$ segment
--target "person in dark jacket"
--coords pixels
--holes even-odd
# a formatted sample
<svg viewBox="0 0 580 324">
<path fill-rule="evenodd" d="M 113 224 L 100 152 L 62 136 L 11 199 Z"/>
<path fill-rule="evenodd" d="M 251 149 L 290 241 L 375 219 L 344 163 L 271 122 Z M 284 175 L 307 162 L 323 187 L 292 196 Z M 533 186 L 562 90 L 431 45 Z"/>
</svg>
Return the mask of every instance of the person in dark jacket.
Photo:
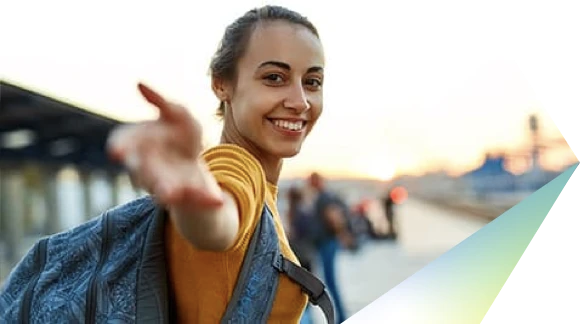
<svg viewBox="0 0 580 324">
<path fill-rule="evenodd" d="M 385 236 L 385 238 L 390 239 L 396 239 L 397 235 L 397 233 L 395 229 L 394 218 L 394 208 L 395 202 L 392 195 L 392 190 L 389 190 L 386 195 L 382 200 L 384 205 L 385 211 L 385 215 L 387 219 L 388 225 L 388 231 Z"/>
<path fill-rule="evenodd" d="M 308 212 L 304 203 L 304 194 L 300 187 L 291 187 L 288 191 L 287 195 L 288 203 L 288 210 L 287 217 L 289 226 L 288 235 L 290 245 L 302 266 L 309 271 L 312 271 L 312 267 L 316 257 L 316 249 L 313 243 L 311 234 L 312 214 Z M 300 324 L 306 324 L 313 323 L 312 312 L 308 305 Z"/>
<path fill-rule="evenodd" d="M 408 195 L 407 190 L 401 186 L 397 186 L 387 191 L 382 200 L 384 206 L 385 212 L 386 217 L 388 222 L 388 232 L 384 238 L 397 240 L 398 235 L 398 229 L 396 225 L 395 209 L 396 205 L 401 204 L 406 200 Z"/>
<path fill-rule="evenodd" d="M 336 257 L 341 247 L 345 247 L 350 248 L 354 243 L 354 239 L 348 228 L 347 218 L 343 207 L 339 202 L 335 195 L 330 192 L 325 186 L 323 176 L 316 172 L 311 174 L 307 181 L 310 188 L 315 194 L 312 212 L 315 220 L 312 223 L 312 229 L 314 232 L 315 242 L 320 258 L 323 274 L 324 281 L 327 285 L 337 311 L 337 318 L 341 323 L 347 319 L 337 279 L 336 266 Z"/>
<path fill-rule="evenodd" d="M 310 231 L 310 227 L 312 220 L 312 216 L 305 207 L 303 197 L 303 193 L 301 189 L 297 187 L 293 187 L 288 190 L 288 215 L 287 215 L 289 222 L 289 241 L 291 246 L 302 266 L 307 270 L 312 271 L 312 267 L 316 254 Z"/>
</svg>

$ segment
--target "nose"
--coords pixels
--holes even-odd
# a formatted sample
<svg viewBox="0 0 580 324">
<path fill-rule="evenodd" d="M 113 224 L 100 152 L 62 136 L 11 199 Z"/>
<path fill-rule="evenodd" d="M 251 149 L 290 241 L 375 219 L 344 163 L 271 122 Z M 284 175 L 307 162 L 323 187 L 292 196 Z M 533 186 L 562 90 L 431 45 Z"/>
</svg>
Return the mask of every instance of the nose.
<svg viewBox="0 0 580 324">
<path fill-rule="evenodd" d="M 303 87 L 302 83 L 300 82 L 289 87 L 288 94 L 286 99 L 284 103 L 284 107 L 295 110 L 298 114 L 311 108 L 311 106 L 309 102 L 306 94 Z"/>
</svg>

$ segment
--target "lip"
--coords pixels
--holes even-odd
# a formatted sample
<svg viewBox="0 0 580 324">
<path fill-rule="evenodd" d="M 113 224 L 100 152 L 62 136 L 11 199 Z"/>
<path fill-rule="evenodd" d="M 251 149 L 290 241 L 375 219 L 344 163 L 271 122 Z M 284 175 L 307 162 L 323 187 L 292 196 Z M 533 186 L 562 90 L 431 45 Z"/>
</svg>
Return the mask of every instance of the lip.
<svg viewBox="0 0 580 324">
<path fill-rule="evenodd" d="M 289 117 L 267 117 L 266 119 L 270 120 L 271 121 L 276 120 L 280 120 L 292 122 L 297 122 L 301 121 L 307 124 L 308 120 L 303 118 Z"/>
</svg>

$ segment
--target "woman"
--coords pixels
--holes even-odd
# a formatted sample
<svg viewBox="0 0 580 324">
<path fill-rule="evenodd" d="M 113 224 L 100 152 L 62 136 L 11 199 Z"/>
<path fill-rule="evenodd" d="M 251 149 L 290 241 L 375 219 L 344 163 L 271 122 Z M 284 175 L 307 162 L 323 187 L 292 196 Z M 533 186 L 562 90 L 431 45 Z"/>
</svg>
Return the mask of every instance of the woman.
<svg viewBox="0 0 580 324">
<path fill-rule="evenodd" d="M 303 142 L 316 123 L 323 109 L 324 54 L 316 28 L 303 16 L 282 7 L 268 6 L 247 12 L 228 27 L 210 66 L 213 91 L 220 102 L 218 113 L 223 119 L 223 130 L 220 144 L 204 152 L 201 144 L 202 126 L 185 108 L 168 100 L 141 83 L 139 89 L 144 98 L 159 110 L 159 118 L 153 121 L 121 127 L 109 137 L 109 151 L 112 158 L 124 163 L 137 183 L 148 191 L 154 199 L 153 206 L 142 200 L 108 211 L 98 220 L 39 242 L 14 271 L 0 294 L 0 318 L 51 321 L 58 319 L 93 322 L 112 320 L 121 322 L 168 321 L 184 323 L 218 323 L 238 308 L 238 316 L 267 313 L 260 321 L 280 323 L 298 322 L 309 298 L 289 276 L 281 276 L 269 286 L 276 292 L 270 309 L 243 309 L 244 305 L 260 297 L 253 285 L 259 285 L 261 280 L 251 273 L 237 305 L 232 306 L 229 300 L 239 295 L 237 284 L 240 272 L 246 273 L 244 256 L 253 243 L 252 237 L 258 228 L 272 219 L 283 259 L 273 261 L 281 273 L 292 267 L 284 260 L 299 263 L 287 241 L 276 206 L 277 185 L 283 160 L 299 153 Z M 138 280 L 136 297 L 131 293 L 134 280 Z M 154 225 L 163 220 L 161 232 Z M 144 255 L 127 253 L 137 249 Z"/>
</svg>

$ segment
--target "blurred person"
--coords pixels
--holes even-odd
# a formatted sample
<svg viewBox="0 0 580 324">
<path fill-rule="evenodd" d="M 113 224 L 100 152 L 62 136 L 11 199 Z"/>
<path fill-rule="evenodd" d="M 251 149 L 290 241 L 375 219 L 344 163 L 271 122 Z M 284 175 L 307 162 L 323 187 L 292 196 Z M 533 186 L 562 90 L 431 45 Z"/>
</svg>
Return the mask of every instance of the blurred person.
<svg viewBox="0 0 580 324">
<path fill-rule="evenodd" d="M 396 227 L 395 210 L 395 205 L 400 204 L 407 198 L 407 191 L 401 186 L 397 186 L 387 191 L 386 195 L 383 197 L 382 201 L 385 212 L 385 214 L 388 224 L 388 231 L 385 238 L 390 239 L 396 240 L 398 236 L 398 231 Z"/>
<path fill-rule="evenodd" d="M 388 231 L 385 235 L 385 238 L 390 239 L 396 239 L 398 233 L 395 231 L 394 218 L 394 208 L 395 202 L 393 198 L 392 189 L 387 191 L 387 194 L 383 197 L 382 201 L 384 206 L 385 211 L 385 215 L 388 223 Z"/>
<path fill-rule="evenodd" d="M 310 224 L 312 217 L 308 212 L 304 203 L 304 194 L 300 188 L 296 187 L 291 187 L 288 191 L 288 215 L 289 225 L 288 236 L 290 244 L 300 263 L 305 269 L 312 271 L 312 261 L 314 258 L 314 246 L 312 243 L 310 231 Z"/>
<path fill-rule="evenodd" d="M 309 271 L 312 271 L 312 266 L 316 252 L 314 245 L 311 238 L 310 228 L 312 217 L 308 212 L 304 203 L 304 194 L 300 187 L 291 187 L 288 191 L 288 210 L 287 217 L 289 226 L 288 235 L 290 246 L 296 255 L 301 265 Z M 313 323 L 311 309 L 308 305 L 300 323 L 305 324 Z"/>
<path fill-rule="evenodd" d="M 366 222 L 367 226 L 367 232 L 370 238 L 375 239 L 383 239 L 388 227 L 387 222 L 381 200 L 379 199 L 365 198 L 356 205 L 356 209 L 359 214 L 362 215 Z"/>
<path fill-rule="evenodd" d="M 354 243 L 354 239 L 348 229 L 347 219 L 345 213 L 344 207 L 339 201 L 338 197 L 325 187 L 324 180 L 320 174 L 315 172 L 310 175 L 308 179 L 308 186 L 313 194 L 313 202 L 312 206 L 313 218 L 312 227 L 314 243 L 318 251 L 323 272 L 323 278 L 333 299 L 335 308 L 337 312 L 337 319 L 340 324 L 347 319 L 344 309 L 343 304 L 336 277 L 336 257 L 341 245 L 347 248 L 351 248 Z"/>
<path fill-rule="evenodd" d="M 298 323 L 309 299 L 321 306 L 331 322 L 333 317 L 332 304 L 321 283 L 299 264 L 288 243 L 276 205 L 277 186 L 283 159 L 295 156 L 322 113 L 323 105 L 324 54 L 317 30 L 308 19 L 293 11 L 277 6 L 267 6 L 249 11 L 228 26 L 210 66 L 213 91 L 220 102 L 218 113 L 223 122 L 221 144 L 202 152 L 202 127 L 186 108 L 170 101 L 142 83 L 138 87 L 141 95 L 159 111 L 158 119 L 117 128 L 109 137 L 108 150 L 110 157 L 124 164 L 136 182 L 150 194 L 107 211 L 93 220 L 65 232 L 49 236 L 39 241 L 15 268 L 0 291 L 0 318 L 8 322 L 48 322 L 52 323 L 120 321 L 126 323 L 215 323 L 233 321 L 247 323 Z"/>
<path fill-rule="evenodd" d="M 373 225 L 369 216 L 369 206 L 371 201 L 368 199 L 364 199 L 356 203 L 353 207 L 353 213 L 358 219 L 358 225 L 361 229 L 360 230 L 364 235 L 365 237 L 369 237 L 374 238 L 375 232 L 374 234 Z"/>
</svg>

